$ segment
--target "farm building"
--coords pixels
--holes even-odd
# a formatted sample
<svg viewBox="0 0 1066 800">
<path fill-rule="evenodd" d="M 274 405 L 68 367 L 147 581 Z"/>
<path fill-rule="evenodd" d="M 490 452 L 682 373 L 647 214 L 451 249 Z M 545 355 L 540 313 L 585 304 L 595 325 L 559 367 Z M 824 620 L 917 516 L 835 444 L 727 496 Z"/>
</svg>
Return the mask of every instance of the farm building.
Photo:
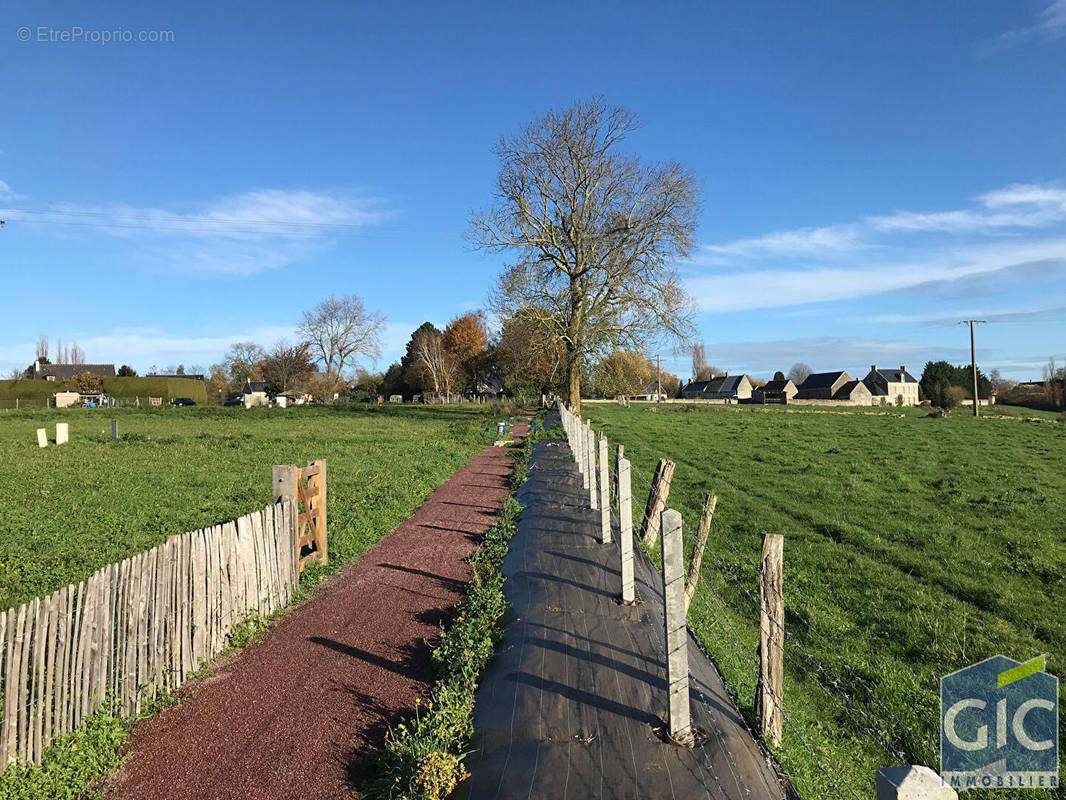
<svg viewBox="0 0 1066 800">
<path fill-rule="evenodd" d="M 844 385 L 853 380 L 846 371 L 832 371 L 834 372 L 812 373 L 797 387 L 796 399 L 805 400 L 833 400 L 836 394 Z"/>
<path fill-rule="evenodd" d="M 723 376 L 719 376 L 707 381 L 692 381 L 683 388 L 681 393 L 682 399 L 694 399 L 717 400 L 724 402 L 734 402 L 751 399 L 753 390 L 752 384 L 746 375 L 731 376 L 728 372 Z"/>
<path fill-rule="evenodd" d="M 870 371 L 863 381 L 873 397 L 873 404 L 884 403 L 895 405 L 915 406 L 919 404 L 918 380 L 908 373 L 905 366 L 901 366 L 897 369 L 879 369 L 876 365 L 872 365 Z"/>
<path fill-rule="evenodd" d="M 798 390 L 793 381 L 789 379 L 771 381 L 760 387 L 754 388 L 752 396 L 754 401 L 758 403 L 786 403 L 795 397 Z"/>
</svg>

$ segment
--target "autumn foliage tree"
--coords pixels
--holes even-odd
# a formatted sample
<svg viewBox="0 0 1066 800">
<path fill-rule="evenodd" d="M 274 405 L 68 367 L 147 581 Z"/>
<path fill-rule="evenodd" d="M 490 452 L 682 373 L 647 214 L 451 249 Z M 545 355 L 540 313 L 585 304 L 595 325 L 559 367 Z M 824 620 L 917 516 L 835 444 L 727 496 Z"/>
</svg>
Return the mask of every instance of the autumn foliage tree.
<svg viewBox="0 0 1066 800">
<path fill-rule="evenodd" d="M 442 346 L 453 359 L 455 369 L 467 389 L 477 391 L 485 366 L 485 357 L 489 342 L 489 338 L 482 312 L 472 312 L 454 318 L 443 331 Z"/>
</svg>

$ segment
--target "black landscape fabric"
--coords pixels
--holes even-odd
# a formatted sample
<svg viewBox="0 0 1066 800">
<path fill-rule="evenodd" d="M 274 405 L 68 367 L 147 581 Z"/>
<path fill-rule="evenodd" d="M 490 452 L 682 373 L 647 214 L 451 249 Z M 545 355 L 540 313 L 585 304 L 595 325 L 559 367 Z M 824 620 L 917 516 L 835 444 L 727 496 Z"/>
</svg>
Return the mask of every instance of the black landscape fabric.
<svg viewBox="0 0 1066 800">
<path fill-rule="evenodd" d="M 526 508 L 504 564 L 505 590 L 513 615 L 497 654 L 476 695 L 476 737 L 466 763 L 472 775 L 455 796 L 475 800 L 486 798 L 741 798 L 759 800 L 783 798 L 785 793 L 766 757 L 748 731 L 714 667 L 689 638 L 690 690 L 693 724 L 706 735 L 694 749 L 665 743 L 660 737 L 666 713 L 662 580 L 652 561 L 638 551 L 635 568 L 639 606 L 619 605 L 620 575 L 616 525 L 612 545 L 598 543 L 599 513 L 588 508 L 588 495 L 564 440 L 536 444 L 531 475 L 518 497 Z"/>
</svg>

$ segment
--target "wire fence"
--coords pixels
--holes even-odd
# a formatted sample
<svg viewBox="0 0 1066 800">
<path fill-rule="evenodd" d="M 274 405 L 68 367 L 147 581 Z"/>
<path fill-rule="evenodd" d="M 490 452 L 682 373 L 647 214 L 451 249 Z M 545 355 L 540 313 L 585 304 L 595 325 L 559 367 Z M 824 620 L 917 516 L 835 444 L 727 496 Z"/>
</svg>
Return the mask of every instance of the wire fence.
<svg viewBox="0 0 1066 800">
<path fill-rule="evenodd" d="M 689 625 L 695 641 L 706 654 L 709 642 L 693 626 L 701 616 L 712 627 L 714 652 L 728 654 L 735 671 L 750 687 L 759 683 L 760 659 L 759 649 L 743 639 L 758 639 L 758 627 L 763 604 L 757 593 L 762 564 L 745 553 L 726 536 L 718 536 L 702 550 L 709 559 L 701 567 L 693 595 L 700 600 L 690 612 Z M 908 756 L 875 716 L 891 719 L 895 725 L 900 715 L 887 708 L 879 698 L 875 685 L 845 663 L 828 664 L 802 643 L 801 639 L 818 635 L 803 614 L 787 612 L 784 619 L 764 617 L 780 634 L 780 653 L 791 684 L 817 685 L 827 696 L 833 696 L 836 713 L 873 749 L 883 754 L 889 764 L 907 765 Z M 858 798 L 855 788 L 836 777 L 842 771 L 833 765 L 825 736 L 819 736 L 818 723 L 828 711 L 814 707 L 814 697 L 802 704 L 788 692 L 780 701 L 774 692 L 764 694 L 780 712 L 788 739 L 801 749 L 824 782 L 823 792 L 842 798 Z M 633 497 L 651 497 L 655 489 L 652 480 L 633 466 L 629 474 L 634 478 Z M 634 545 L 655 560 L 658 552 L 642 543 L 641 531 L 646 510 L 635 503 L 639 510 L 633 512 L 637 520 L 633 528 Z M 618 463 L 616 454 L 610 467 L 612 490 L 607 493 L 612 510 L 619 514 Z M 730 598 L 724 593 L 714 593 L 718 611 L 702 585 L 707 575 L 718 576 L 722 586 L 730 588 Z M 698 533 L 682 520 L 683 533 L 687 541 L 698 541 Z M 744 704 L 736 678 L 730 688 L 739 703 Z M 799 632 L 791 629 L 794 620 Z M 913 734 L 909 725 L 903 728 Z"/>
</svg>

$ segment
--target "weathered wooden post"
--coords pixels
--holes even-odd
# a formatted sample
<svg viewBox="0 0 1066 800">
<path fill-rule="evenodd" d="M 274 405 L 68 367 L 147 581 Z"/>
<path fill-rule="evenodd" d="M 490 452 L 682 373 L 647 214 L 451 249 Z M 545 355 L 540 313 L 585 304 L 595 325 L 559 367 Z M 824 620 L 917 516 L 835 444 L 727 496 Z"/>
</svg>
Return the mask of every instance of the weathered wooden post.
<svg viewBox="0 0 1066 800">
<path fill-rule="evenodd" d="M 698 585 L 703 556 L 718 500 L 717 496 L 713 494 L 708 494 L 705 499 L 697 531 L 697 539 L 690 564 L 689 575 L 686 583 L 685 598 L 686 613 L 690 606 Z"/>
<path fill-rule="evenodd" d="M 601 519 L 601 543 L 611 543 L 611 530 L 610 478 L 609 474 L 608 445 L 606 436 L 600 432 L 599 439 L 599 500 Z"/>
<path fill-rule="evenodd" d="M 274 504 L 290 502 L 293 516 L 298 520 L 300 512 L 299 505 L 297 501 L 297 485 L 299 481 L 299 469 L 293 465 L 274 465 L 272 473 L 272 495 Z M 294 551 L 293 557 L 297 567 L 297 572 L 302 571 L 303 566 L 300 560 L 302 547 L 299 542 L 303 526 L 298 523 L 293 526 L 294 537 L 292 544 Z"/>
<path fill-rule="evenodd" d="M 624 446 L 620 444 L 616 446 L 616 456 L 615 463 L 616 467 L 615 474 L 615 496 L 616 502 L 620 504 L 620 484 L 618 472 L 619 466 L 624 456 Z"/>
<path fill-rule="evenodd" d="M 661 512 L 666 508 L 675 463 L 667 459 L 660 459 L 652 484 L 642 524 L 642 540 L 646 546 L 653 547 L 659 534 Z"/>
<path fill-rule="evenodd" d="M 662 544 L 662 573 L 664 588 L 664 618 L 667 662 L 666 667 L 668 691 L 668 732 L 671 739 L 678 744 L 692 746 L 694 739 L 691 727 L 689 693 L 686 616 L 684 602 L 684 570 L 682 520 L 681 513 L 673 509 L 664 509 L 661 514 Z"/>
<path fill-rule="evenodd" d="M 599 510 L 599 500 L 597 486 L 597 449 L 596 445 L 595 434 L 591 427 L 589 420 L 586 427 L 586 439 L 587 449 L 589 456 L 588 464 L 589 470 L 589 501 L 591 510 Z"/>
<path fill-rule="evenodd" d="M 296 504 L 297 494 L 297 486 L 299 469 L 293 465 L 273 465 L 273 501 L 277 503 L 288 500 Z"/>
<path fill-rule="evenodd" d="M 760 570 L 761 574 L 760 663 L 758 685 L 756 689 L 756 708 L 760 721 L 762 735 L 775 746 L 780 745 L 783 729 L 783 671 L 784 639 L 783 558 L 783 536 L 776 534 L 764 534 Z"/>
<path fill-rule="evenodd" d="M 624 604 L 635 604 L 633 550 L 631 471 L 630 462 L 624 458 L 620 458 L 618 464 L 618 478 L 620 534 L 621 572 L 621 598 Z"/>
</svg>

